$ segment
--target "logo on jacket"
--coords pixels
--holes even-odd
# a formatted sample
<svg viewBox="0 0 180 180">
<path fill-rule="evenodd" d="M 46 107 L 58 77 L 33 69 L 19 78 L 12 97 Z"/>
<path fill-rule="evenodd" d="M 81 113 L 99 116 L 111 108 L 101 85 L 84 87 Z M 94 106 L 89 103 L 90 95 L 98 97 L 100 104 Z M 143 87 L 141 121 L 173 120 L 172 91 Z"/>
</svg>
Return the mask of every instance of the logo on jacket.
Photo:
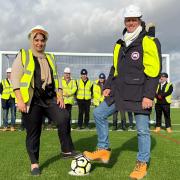
<svg viewBox="0 0 180 180">
<path fill-rule="evenodd" d="M 139 52 L 135 51 L 136 52 L 132 52 L 131 56 L 132 60 L 138 60 L 140 56 Z"/>
</svg>

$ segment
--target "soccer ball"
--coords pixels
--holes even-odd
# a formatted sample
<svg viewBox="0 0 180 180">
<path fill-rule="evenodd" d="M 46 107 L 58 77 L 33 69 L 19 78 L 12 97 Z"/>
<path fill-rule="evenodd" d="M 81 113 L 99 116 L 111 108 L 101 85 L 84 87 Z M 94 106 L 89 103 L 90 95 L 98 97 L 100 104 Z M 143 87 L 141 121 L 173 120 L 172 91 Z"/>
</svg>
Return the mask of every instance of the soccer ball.
<svg viewBox="0 0 180 180">
<path fill-rule="evenodd" d="M 90 171 L 91 167 L 90 161 L 85 157 L 82 154 L 74 158 L 71 163 L 71 172 L 68 174 L 72 175 L 81 176 L 88 175 Z"/>
</svg>

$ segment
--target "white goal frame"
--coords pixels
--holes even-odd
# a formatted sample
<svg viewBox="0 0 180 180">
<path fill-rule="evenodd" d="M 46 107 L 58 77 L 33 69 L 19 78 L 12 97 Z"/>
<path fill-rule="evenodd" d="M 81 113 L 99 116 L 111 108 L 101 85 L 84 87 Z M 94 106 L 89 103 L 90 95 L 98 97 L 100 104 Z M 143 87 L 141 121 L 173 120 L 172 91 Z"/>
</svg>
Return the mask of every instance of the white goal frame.
<svg viewBox="0 0 180 180">
<path fill-rule="evenodd" d="M 80 56 L 84 57 L 82 56 L 95 57 L 113 57 L 113 54 L 111 53 L 79 53 L 63 52 L 48 52 L 54 54 L 56 56 Z M 3 73 L 2 69 L 3 65 L 2 67 L 3 61 L 3 55 L 15 55 L 19 52 L 17 51 L 0 51 L 0 83 L 2 79 L 2 71 Z M 169 76 L 168 80 L 170 81 L 170 55 L 168 54 L 162 54 L 162 57 L 165 58 L 166 58 L 166 72 L 167 72 Z M 1 127 L 3 123 L 2 124 L 2 120 L 3 122 L 2 117 L 1 99 L 0 102 L 0 127 Z M 109 68 L 110 70 L 110 67 Z"/>
</svg>

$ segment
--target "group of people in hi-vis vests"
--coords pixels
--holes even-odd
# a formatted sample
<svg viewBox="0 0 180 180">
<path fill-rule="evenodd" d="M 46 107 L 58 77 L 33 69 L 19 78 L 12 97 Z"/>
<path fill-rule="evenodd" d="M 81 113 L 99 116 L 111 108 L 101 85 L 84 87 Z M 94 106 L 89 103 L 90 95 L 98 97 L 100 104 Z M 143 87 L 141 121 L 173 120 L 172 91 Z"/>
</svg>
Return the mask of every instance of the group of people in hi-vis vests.
<svg viewBox="0 0 180 180">
<path fill-rule="evenodd" d="M 71 71 L 69 67 L 64 68 L 64 75 L 61 80 L 62 87 L 63 93 L 64 102 L 69 113 L 69 127 L 71 127 L 71 116 L 72 106 L 76 99 L 77 103 L 79 112 L 78 115 L 78 125 L 77 129 L 81 130 L 82 128 L 89 129 L 90 127 L 89 123 L 90 117 L 90 107 L 92 101 L 94 105 L 94 106 L 98 106 L 104 99 L 103 92 L 103 88 L 105 83 L 106 77 L 104 73 L 100 73 L 99 75 L 99 79 L 93 82 L 88 77 L 88 73 L 86 69 L 82 69 L 80 73 L 81 75 L 80 79 L 76 80 L 72 79 L 71 76 Z M 83 123 L 84 121 L 84 125 L 83 127 Z"/>
<path fill-rule="evenodd" d="M 160 132 L 161 122 L 160 120 L 162 111 L 167 113 L 167 132 L 171 132 L 169 115 L 172 89 L 172 85 L 167 83 L 163 78 L 167 78 L 167 74 L 161 75 L 162 80 L 158 86 L 161 69 L 162 60 L 161 55 L 161 46 L 159 40 L 154 37 L 154 31 L 148 31 L 145 23 L 142 19 L 142 14 L 139 7 L 131 5 L 125 8 L 123 15 L 125 27 L 121 38 L 115 44 L 113 56 L 113 63 L 107 80 L 105 74 L 101 73 L 98 80 L 94 82 L 90 81 L 87 75 L 88 73 L 86 69 L 80 70 L 81 78 L 78 80 L 71 79 L 71 70 L 67 66 L 64 70 L 64 75 L 62 79 L 58 75 L 57 67 L 54 55 L 45 52 L 46 43 L 49 37 L 48 31 L 40 25 L 36 26 L 31 29 L 28 34 L 28 38 L 30 46 L 28 50 L 21 49 L 13 62 L 11 73 L 11 79 L 7 78 L 8 81 L 2 81 L 2 98 L 7 99 L 7 97 L 15 98 L 16 105 L 22 116 L 26 130 L 26 148 L 31 164 L 30 171 L 32 175 L 40 175 L 39 157 L 41 128 L 45 116 L 56 124 L 59 141 L 61 145 L 61 157 L 65 159 L 74 157 L 78 154 L 74 146 L 71 135 L 71 128 L 70 123 L 72 106 L 74 102 L 74 94 L 76 97 L 79 109 L 78 120 L 78 128 L 82 130 L 83 122 L 83 116 L 85 113 L 84 122 L 85 128 L 89 128 L 89 113 L 92 96 L 95 107 L 93 113 L 97 131 L 97 150 L 92 152 L 84 151 L 83 153 L 90 161 L 99 161 L 103 163 L 108 163 L 110 159 L 112 150 L 110 146 L 109 135 L 108 117 L 117 111 L 133 112 L 135 118 L 138 137 L 138 149 L 136 165 L 134 169 L 130 174 L 130 179 L 141 179 L 145 177 L 147 173 L 147 169 L 150 157 L 151 142 L 149 124 L 149 119 L 155 96 L 157 100 L 156 107 L 158 121 L 156 125 L 156 132 Z M 169 103 L 165 107 L 164 103 Z M 7 93 L 7 89 L 11 90 Z M 14 126 L 12 120 L 12 127 Z M 8 83 L 11 82 L 12 86 Z"/>
</svg>

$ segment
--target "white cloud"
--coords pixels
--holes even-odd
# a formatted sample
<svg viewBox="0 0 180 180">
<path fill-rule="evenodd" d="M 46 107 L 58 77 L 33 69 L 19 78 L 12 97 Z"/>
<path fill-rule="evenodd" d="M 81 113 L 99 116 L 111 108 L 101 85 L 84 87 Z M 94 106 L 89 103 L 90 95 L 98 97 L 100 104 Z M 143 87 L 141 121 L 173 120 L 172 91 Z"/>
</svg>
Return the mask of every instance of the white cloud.
<svg viewBox="0 0 180 180">
<path fill-rule="evenodd" d="M 103 47 L 105 52 L 112 52 L 112 45 L 120 35 L 123 29 L 123 25 L 122 12 L 123 8 L 131 3 L 138 4 L 142 9 L 144 20 L 155 22 L 158 36 L 162 43 L 162 48 L 164 53 L 179 52 L 179 45 L 177 39 L 180 39 L 180 35 L 177 30 L 180 25 L 174 21 L 179 13 L 179 9 L 180 1 L 174 0 L 125 0 L 127 1 L 119 0 L 90 0 L 92 1 L 84 0 L 39 0 L 35 1 L 27 0 L 23 2 L 20 0 L 13 1 L 9 0 L 4 1 L 0 0 L 1 4 L 0 11 L 1 15 L 0 20 L 1 25 L 0 44 L 0 49 L 7 50 L 16 50 L 27 44 L 26 34 L 32 27 L 38 24 L 44 25 L 48 30 L 50 34 L 50 38 L 47 45 L 48 50 L 79 51 L 84 51 L 89 52 L 94 51 L 103 51 Z"/>
</svg>

